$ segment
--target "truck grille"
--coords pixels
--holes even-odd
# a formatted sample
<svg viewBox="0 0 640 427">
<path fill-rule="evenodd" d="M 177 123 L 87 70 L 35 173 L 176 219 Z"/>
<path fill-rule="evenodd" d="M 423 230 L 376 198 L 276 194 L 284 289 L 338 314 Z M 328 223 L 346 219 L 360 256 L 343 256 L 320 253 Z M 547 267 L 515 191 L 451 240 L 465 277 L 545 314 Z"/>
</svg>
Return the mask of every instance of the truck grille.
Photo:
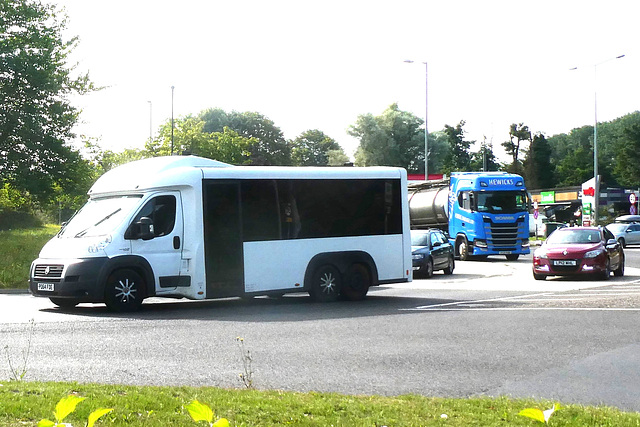
<svg viewBox="0 0 640 427">
<path fill-rule="evenodd" d="M 518 242 L 518 232 L 520 227 L 524 228 L 524 218 L 520 217 L 515 223 L 495 223 L 489 218 L 483 218 L 484 227 L 488 245 L 498 248 L 504 248 L 515 249 Z"/>
<path fill-rule="evenodd" d="M 35 266 L 34 275 L 35 277 L 44 278 L 61 278 L 62 276 L 64 265 L 57 265 L 44 264 Z"/>
</svg>

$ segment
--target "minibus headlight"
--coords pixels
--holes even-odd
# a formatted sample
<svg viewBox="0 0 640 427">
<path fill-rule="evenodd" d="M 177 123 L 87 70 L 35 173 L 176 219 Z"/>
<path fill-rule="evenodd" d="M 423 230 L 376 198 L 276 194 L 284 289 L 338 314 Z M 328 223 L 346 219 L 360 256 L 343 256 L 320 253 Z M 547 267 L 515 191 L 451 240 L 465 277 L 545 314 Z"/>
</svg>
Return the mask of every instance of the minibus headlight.
<svg viewBox="0 0 640 427">
<path fill-rule="evenodd" d="M 97 253 L 105 249 L 108 244 L 111 243 L 112 239 L 111 235 L 107 235 L 103 236 L 100 236 L 100 238 L 92 243 L 87 249 L 89 253 Z"/>
</svg>

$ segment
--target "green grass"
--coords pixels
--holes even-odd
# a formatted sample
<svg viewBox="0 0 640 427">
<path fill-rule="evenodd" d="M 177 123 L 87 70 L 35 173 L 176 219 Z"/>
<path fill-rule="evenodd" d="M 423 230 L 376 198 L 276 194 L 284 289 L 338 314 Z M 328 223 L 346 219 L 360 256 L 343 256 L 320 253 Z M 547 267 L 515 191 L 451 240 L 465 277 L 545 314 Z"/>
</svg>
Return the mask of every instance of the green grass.
<svg viewBox="0 0 640 427">
<path fill-rule="evenodd" d="M 43 227 L 0 231 L 0 289 L 28 289 L 29 269 L 32 261 L 37 258 L 41 249 L 48 240 L 58 232 L 60 226 L 52 225 L 48 225 Z"/>
<path fill-rule="evenodd" d="M 221 417 L 228 419 L 231 426 L 390 426 L 533 426 L 541 424 L 533 420 L 517 415 L 524 408 L 533 407 L 549 409 L 553 403 L 548 401 L 512 400 L 506 398 L 458 399 L 431 398 L 413 395 L 393 397 L 369 396 L 349 396 L 331 393 L 302 393 L 232 389 L 181 387 L 146 387 L 65 383 L 16 382 L 0 382 L 0 426 L 34 425 L 43 418 L 53 419 L 53 410 L 61 398 L 73 393 L 86 398 L 64 421 L 77 427 L 85 425 L 89 413 L 99 408 L 114 408 L 113 412 L 106 415 L 97 422 L 96 426 L 195 426 L 184 407 L 195 399 L 211 407 L 215 413 L 214 419 Z M 599 408 L 574 405 L 564 406 L 552 416 L 549 425 L 557 426 L 640 426 L 640 414 L 623 412 L 610 408 Z"/>
</svg>

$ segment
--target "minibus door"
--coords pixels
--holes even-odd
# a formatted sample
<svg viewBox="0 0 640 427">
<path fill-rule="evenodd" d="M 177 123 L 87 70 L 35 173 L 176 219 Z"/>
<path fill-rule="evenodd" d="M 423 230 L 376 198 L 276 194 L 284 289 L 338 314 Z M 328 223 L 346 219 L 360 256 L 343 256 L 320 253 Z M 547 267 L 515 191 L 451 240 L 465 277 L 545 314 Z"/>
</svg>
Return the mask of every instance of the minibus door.
<svg viewBox="0 0 640 427">
<path fill-rule="evenodd" d="M 230 181 L 207 180 L 204 186 L 204 242 L 207 298 L 243 295 L 244 290 L 243 261 L 243 246 L 240 213 L 239 183 Z"/>
<path fill-rule="evenodd" d="M 183 216 L 181 199 L 179 191 L 158 193 L 145 203 L 144 207 L 140 210 L 134 219 L 132 226 L 146 231 L 146 235 L 134 234 L 131 243 L 131 251 L 132 255 L 142 256 L 148 261 L 153 270 L 155 278 L 155 292 L 172 289 L 179 287 L 190 286 L 190 276 L 180 277 L 182 250 L 184 241 L 183 232 Z M 151 227 L 142 223 L 151 221 Z M 127 233 L 131 233 L 132 227 Z"/>
</svg>

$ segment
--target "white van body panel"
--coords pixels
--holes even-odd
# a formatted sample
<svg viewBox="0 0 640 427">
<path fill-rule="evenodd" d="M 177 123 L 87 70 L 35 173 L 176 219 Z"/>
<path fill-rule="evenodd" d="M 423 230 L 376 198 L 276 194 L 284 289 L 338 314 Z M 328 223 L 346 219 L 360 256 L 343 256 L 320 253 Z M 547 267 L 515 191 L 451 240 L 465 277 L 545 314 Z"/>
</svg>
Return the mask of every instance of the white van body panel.
<svg viewBox="0 0 640 427">
<path fill-rule="evenodd" d="M 392 247 L 400 247 L 402 243 L 402 236 L 394 235 L 384 236 L 291 240 L 260 242 L 245 242 L 244 247 L 245 265 L 244 263 L 245 292 L 258 292 L 282 290 L 294 290 L 302 287 L 301 278 L 304 278 L 306 267 L 314 256 L 319 253 L 328 253 L 344 251 L 363 251 L 369 253 L 376 262 L 378 269 L 381 273 L 379 280 L 384 281 L 404 276 L 403 252 L 389 252 L 387 248 Z M 287 268 L 282 268 L 282 261 L 294 256 L 296 261 L 287 264 Z M 344 239 L 351 240 L 351 245 L 345 243 Z"/>
</svg>

